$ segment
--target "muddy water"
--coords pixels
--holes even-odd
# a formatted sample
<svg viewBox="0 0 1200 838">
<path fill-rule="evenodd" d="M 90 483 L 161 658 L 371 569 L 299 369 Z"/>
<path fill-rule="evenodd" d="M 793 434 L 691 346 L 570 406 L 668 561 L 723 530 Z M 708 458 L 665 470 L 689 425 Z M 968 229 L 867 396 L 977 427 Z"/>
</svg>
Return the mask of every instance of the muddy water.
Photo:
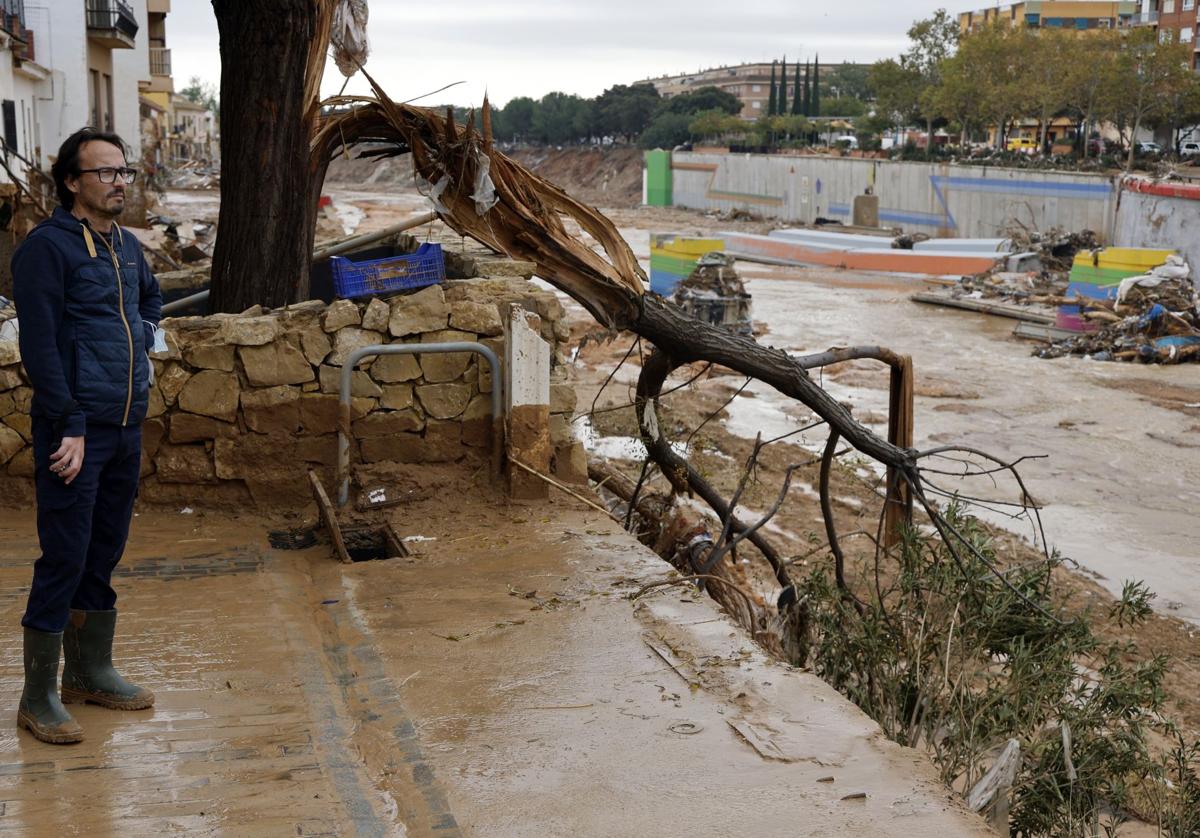
<svg viewBox="0 0 1200 838">
<path fill-rule="evenodd" d="M 1013 321 L 912 303 L 908 294 L 927 288 L 923 281 L 743 263 L 738 266 L 754 299 L 754 317 L 770 329 L 761 341 L 799 354 L 837 346 L 879 344 L 913 356 L 917 375 L 915 443 L 921 449 L 954 443 L 980 448 L 1001 458 L 1041 457 L 1023 462 L 1020 469 L 1031 493 L 1043 506 L 1042 517 L 1049 543 L 1118 595 L 1125 579 L 1143 579 L 1157 595 L 1158 610 L 1200 623 L 1200 551 L 1195 547 L 1196 519 L 1200 503 L 1200 371 L 1195 366 L 1166 368 L 1094 362 L 1073 358 L 1048 361 L 1032 357 L 1033 344 L 1012 339 Z M 805 407 L 756 382 L 731 407 L 725 425 L 731 432 L 752 439 L 760 430 L 766 439 L 796 430 L 812 419 Z M 824 386 L 876 432 L 886 433 L 887 374 L 866 361 L 817 375 Z M 941 485 L 950 490 L 998 500 L 1015 500 L 1019 490 L 1010 483 L 996 487 L 945 480 Z M 1009 518 L 1004 507 L 979 511 L 982 516 L 1032 540 L 1038 534 L 1029 521 Z M 622 233 L 646 268 L 649 230 L 623 226 Z M 788 441 L 813 450 L 824 445 L 825 433 L 818 428 Z"/>
</svg>

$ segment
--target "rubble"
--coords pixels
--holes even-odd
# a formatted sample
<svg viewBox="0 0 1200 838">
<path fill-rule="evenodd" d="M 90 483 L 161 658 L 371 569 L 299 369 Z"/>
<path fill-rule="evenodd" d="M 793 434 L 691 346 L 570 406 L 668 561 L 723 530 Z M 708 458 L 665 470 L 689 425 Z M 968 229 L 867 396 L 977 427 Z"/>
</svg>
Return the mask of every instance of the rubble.
<svg viewBox="0 0 1200 838">
<path fill-rule="evenodd" d="M 673 296 L 674 302 L 698 320 L 729 328 L 743 334 L 752 334 L 752 324 L 750 315 L 751 295 L 746 292 L 744 285 L 736 271 L 734 258 L 722 252 L 710 252 L 700 258 L 691 274 L 677 285 Z"/>
<path fill-rule="evenodd" d="M 1069 282 L 1067 274 L 1057 271 L 1044 270 L 1039 272 L 1020 272 L 998 271 L 980 275 L 963 277 L 949 290 L 949 296 L 953 299 L 995 300 L 1017 305 L 1053 305 L 1066 294 Z"/>
<path fill-rule="evenodd" d="M 1152 269 L 1149 274 L 1123 279 L 1114 299 L 1094 299 L 1072 298 L 1068 302 L 1079 303 L 1084 320 L 1099 325 L 1098 331 L 1076 335 L 1054 343 L 1036 353 L 1039 358 L 1055 358 L 1071 355 L 1083 355 L 1095 360 L 1171 364 L 1200 360 L 1200 302 L 1186 262 L 1178 256 L 1172 256 L 1165 265 Z"/>
<path fill-rule="evenodd" d="M 1068 232 L 1056 226 L 1045 231 L 1031 230 L 1017 222 L 1004 231 L 1004 235 L 1010 240 L 1013 252 L 1029 252 L 1038 254 L 1044 268 L 1053 271 L 1070 271 L 1076 254 L 1085 251 L 1095 250 L 1101 247 L 1097 234 L 1090 230 L 1076 232 Z"/>
</svg>

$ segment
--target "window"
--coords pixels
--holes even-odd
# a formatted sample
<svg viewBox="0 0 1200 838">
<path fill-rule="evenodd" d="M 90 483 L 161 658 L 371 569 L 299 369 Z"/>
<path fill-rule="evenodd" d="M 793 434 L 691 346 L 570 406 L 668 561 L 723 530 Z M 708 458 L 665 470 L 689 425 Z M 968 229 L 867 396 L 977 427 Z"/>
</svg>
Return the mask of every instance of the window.
<svg viewBox="0 0 1200 838">
<path fill-rule="evenodd" d="M 104 121 L 103 126 L 104 130 L 110 132 L 114 130 L 113 107 L 114 100 L 113 89 L 113 80 L 111 75 L 103 74 L 104 88 L 104 111 L 103 115 Z"/>
<path fill-rule="evenodd" d="M 757 93 L 761 92 L 762 86 L 759 84 L 755 84 L 753 85 L 752 86 L 752 92 Z"/>
<path fill-rule="evenodd" d="M 1168 29 L 1161 29 L 1159 32 L 1159 43 L 1165 45 L 1173 43 L 1173 31 Z"/>
<path fill-rule="evenodd" d="M 1175 0 L 1163 0 L 1162 9 L 1162 14 L 1167 15 L 1175 13 Z"/>
<path fill-rule="evenodd" d="M 17 130 L 16 109 L 14 100 L 5 99 L 0 106 L 0 110 L 2 110 L 3 120 L 4 140 L 7 151 L 19 152 Z"/>
<path fill-rule="evenodd" d="M 95 70 L 90 70 L 89 73 L 90 82 L 89 87 L 89 104 L 90 122 L 93 127 L 99 127 L 101 124 L 100 120 L 102 92 L 101 90 L 99 72 Z"/>
<path fill-rule="evenodd" d="M 752 108 L 756 110 L 761 110 L 762 106 L 762 102 L 757 100 L 752 102 Z"/>
<path fill-rule="evenodd" d="M 1183 0 L 1182 5 L 1182 11 L 1188 11 L 1195 9 L 1195 0 Z"/>
<path fill-rule="evenodd" d="M 1190 43 L 1193 39 L 1193 29 L 1190 27 L 1186 27 L 1180 30 L 1180 38 L 1179 36 L 1180 43 Z"/>
</svg>

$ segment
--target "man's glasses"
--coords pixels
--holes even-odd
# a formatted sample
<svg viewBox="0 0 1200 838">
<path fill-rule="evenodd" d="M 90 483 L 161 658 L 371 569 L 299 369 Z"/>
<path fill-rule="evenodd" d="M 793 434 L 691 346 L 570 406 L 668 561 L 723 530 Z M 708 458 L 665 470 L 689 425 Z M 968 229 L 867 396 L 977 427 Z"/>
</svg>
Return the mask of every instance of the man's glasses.
<svg viewBox="0 0 1200 838">
<path fill-rule="evenodd" d="M 126 184 L 131 184 L 136 180 L 137 170 L 132 168 L 127 168 L 99 167 L 101 168 L 81 169 L 80 174 L 92 172 L 96 173 L 100 182 L 107 184 L 116 184 L 118 177 Z"/>
</svg>

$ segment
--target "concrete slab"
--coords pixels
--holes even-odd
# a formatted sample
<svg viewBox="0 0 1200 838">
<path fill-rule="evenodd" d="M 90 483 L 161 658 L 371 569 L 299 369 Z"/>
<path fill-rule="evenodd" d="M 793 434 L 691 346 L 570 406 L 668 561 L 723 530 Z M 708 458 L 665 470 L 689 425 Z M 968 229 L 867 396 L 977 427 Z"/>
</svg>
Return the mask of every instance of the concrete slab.
<svg viewBox="0 0 1200 838">
<path fill-rule="evenodd" d="M 495 836 L 786 835 L 981 836 L 991 834 L 942 786 L 923 755 L 885 741 L 877 726 L 815 676 L 770 662 L 707 601 L 686 588 L 669 588 L 631 603 L 629 593 L 668 569 L 603 515 L 554 505 L 512 506 L 480 490 L 395 510 L 391 518 L 416 554 L 407 559 L 341 565 L 324 546 L 294 553 L 270 550 L 263 521 L 146 513 L 139 516 L 119 579 L 122 613 L 117 656 L 128 674 L 156 691 L 159 704 L 151 711 L 122 714 L 86 706 L 77 712 L 88 739 L 71 748 L 39 744 L 11 724 L 21 683 L 18 626 L 36 547 L 30 516 L 6 512 L 0 528 L 0 608 L 11 633 L 0 661 L 0 695 L 10 722 L 0 730 L 0 830 L 22 834 L 451 835 Z"/>
<path fill-rule="evenodd" d="M 1005 254 L 922 252 L 874 247 L 854 247 L 843 250 L 828 250 L 826 244 L 811 246 L 797 239 L 773 235 L 769 236 L 729 232 L 721 234 L 726 242 L 726 251 L 739 258 L 768 260 L 776 264 L 805 265 L 817 265 L 850 270 L 936 276 L 954 276 L 975 275 L 991 270 Z"/>
</svg>

